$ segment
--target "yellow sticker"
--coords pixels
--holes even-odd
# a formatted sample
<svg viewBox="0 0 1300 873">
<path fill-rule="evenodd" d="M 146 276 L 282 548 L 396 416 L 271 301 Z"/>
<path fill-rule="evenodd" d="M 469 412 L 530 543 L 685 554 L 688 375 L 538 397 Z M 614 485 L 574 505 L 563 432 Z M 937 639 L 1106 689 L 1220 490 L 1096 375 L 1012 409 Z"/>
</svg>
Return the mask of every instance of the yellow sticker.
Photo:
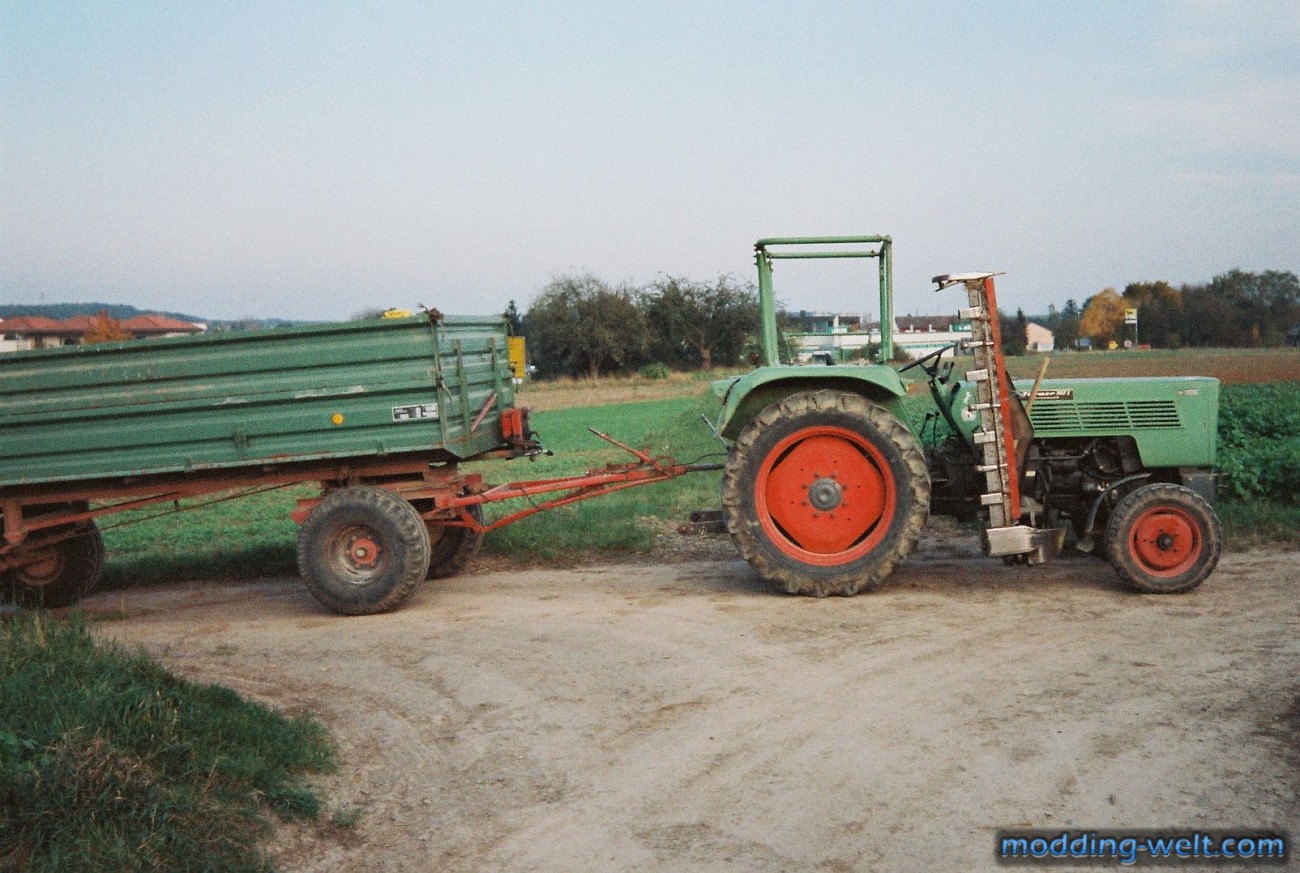
<svg viewBox="0 0 1300 873">
<path fill-rule="evenodd" d="M 340 413 L 334 413 L 331 418 L 332 423 L 337 426 L 337 425 L 341 425 L 344 421 L 344 416 Z"/>
</svg>

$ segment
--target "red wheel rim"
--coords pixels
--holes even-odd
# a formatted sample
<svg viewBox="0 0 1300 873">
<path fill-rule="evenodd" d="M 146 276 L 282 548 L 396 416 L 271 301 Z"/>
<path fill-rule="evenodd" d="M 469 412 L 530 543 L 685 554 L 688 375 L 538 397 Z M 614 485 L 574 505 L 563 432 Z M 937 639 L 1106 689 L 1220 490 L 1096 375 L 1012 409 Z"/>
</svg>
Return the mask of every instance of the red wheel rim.
<svg viewBox="0 0 1300 873">
<path fill-rule="evenodd" d="M 1147 573 L 1153 576 L 1167 578 L 1179 576 L 1194 566 L 1202 551 L 1202 543 L 1199 526 L 1189 512 L 1174 506 L 1162 506 L 1145 510 L 1135 521 L 1130 531 L 1128 542 L 1130 556 Z"/>
<path fill-rule="evenodd" d="M 39 587 L 47 584 L 56 578 L 62 572 L 65 562 L 61 553 L 56 550 L 41 556 L 35 560 L 16 569 L 15 573 L 22 583 L 31 587 Z"/>
<path fill-rule="evenodd" d="M 831 566 L 849 563 L 872 551 L 887 532 L 895 510 L 896 492 L 894 477 L 884 454 L 869 440 L 848 428 L 822 426 L 804 429 L 782 440 L 768 453 L 756 476 L 755 497 L 758 518 L 766 535 L 782 552 L 808 565 Z"/>
<path fill-rule="evenodd" d="M 388 556 L 375 532 L 363 525 L 352 525 L 338 531 L 332 538 L 328 552 L 336 571 L 355 584 L 366 584 L 381 573 L 387 564 Z"/>
</svg>

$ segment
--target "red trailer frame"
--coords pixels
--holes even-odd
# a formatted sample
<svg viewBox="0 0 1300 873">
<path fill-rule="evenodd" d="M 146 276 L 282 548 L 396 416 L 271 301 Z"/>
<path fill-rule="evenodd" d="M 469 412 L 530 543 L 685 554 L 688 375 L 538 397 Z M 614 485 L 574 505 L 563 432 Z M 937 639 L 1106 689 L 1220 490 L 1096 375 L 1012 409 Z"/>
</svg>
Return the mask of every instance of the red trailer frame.
<svg viewBox="0 0 1300 873">
<path fill-rule="evenodd" d="M 418 508 L 418 516 L 431 532 L 463 528 L 477 536 L 538 513 L 625 489 L 673 479 L 688 473 L 721 469 L 721 463 L 682 464 L 669 457 L 654 457 L 590 428 L 595 435 L 631 453 L 637 460 L 578 475 L 489 485 L 480 473 L 462 473 L 455 464 L 433 464 L 425 453 L 415 453 L 383 458 L 325 459 L 267 464 L 230 470 L 203 470 L 88 482 L 46 483 L 0 494 L 3 535 L 0 539 L 0 574 L 27 574 L 29 587 L 43 578 L 53 579 L 64 569 L 59 556 L 72 540 L 94 540 L 88 553 L 103 563 L 96 520 L 122 512 L 170 503 L 174 507 L 158 516 L 303 483 L 319 482 L 322 495 L 298 501 L 290 516 L 301 526 L 331 493 L 346 489 L 381 489 Z M 505 426 L 507 446 L 474 458 L 516 458 L 545 452 L 532 438 L 523 415 Z M 516 499 L 529 499 L 529 506 L 485 524 L 478 506 Z M 533 497 L 560 492 L 558 497 L 535 503 Z M 185 506 L 179 502 L 208 496 L 213 499 Z M 46 605 L 67 605 L 55 597 L 46 599 Z M 374 538 L 368 538 L 366 548 L 374 552 Z M 76 590 L 71 601 L 85 591 Z"/>
</svg>

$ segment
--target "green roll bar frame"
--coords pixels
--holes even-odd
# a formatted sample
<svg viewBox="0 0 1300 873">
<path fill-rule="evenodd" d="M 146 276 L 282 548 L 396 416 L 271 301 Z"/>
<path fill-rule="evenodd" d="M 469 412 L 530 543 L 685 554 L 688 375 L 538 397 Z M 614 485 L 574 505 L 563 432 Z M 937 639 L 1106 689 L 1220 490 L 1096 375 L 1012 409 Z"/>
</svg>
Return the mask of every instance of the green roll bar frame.
<svg viewBox="0 0 1300 873">
<path fill-rule="evenodd" d="M 886 362 L 893 358 L 893 343 L 892 240 L 889 236 L 872 235 L 868 236 L 789 237 L 759 239 L 755 245 L 755 254 L 758 270 L 762 328 L 762 366 L 778 366 L 780 361 L 775 299 L 772 281 L 773 261 L 780 259 L 829 259 L 878 258 L 878 275 L 881 336 L 880 361 Z M 872 249 L 793 251 L 773 251 L 770 247 L 807 246 L 829 246 L 834 245 L 862 245 L 877 246 Z"/>
</svg>

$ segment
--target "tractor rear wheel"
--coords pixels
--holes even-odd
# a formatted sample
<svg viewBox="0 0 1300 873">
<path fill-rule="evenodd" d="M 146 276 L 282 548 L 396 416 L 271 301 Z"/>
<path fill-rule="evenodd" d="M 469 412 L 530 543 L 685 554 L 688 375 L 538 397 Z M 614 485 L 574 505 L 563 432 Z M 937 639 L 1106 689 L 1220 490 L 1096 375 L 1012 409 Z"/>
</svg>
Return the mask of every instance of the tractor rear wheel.
<svg viewBox="0 0 1300 873">
<path fill-rule="evenodd" d="M 435 523 L 427 524 L 432 552 L 426 578 L 437 579 L 450 577 L 459 574 L 477 554 L 483 539 L 483 534 L 466 527 L 453 527 Z M 481 506 L 476 505 L 469 508 L 469 512 L 480 525 L 483 521 L 483 515 Z"/>
<path fill-rule="evenodd" d="M 298 537 L 298 566 L 308 590 L 326 607 L 338 613 L 353 615 L 375 614 L 394 610 L 408 600 L 428 572 L 430 548 L 428 531 L 418 511 L 399 495 L 383 489 L 358 487 L 336 490 L 321 500 L 304 521 Z"/>
<path fill-rule="evenodd" d="M 744 558 L 763 576 L 788 592 L 816 596 L 849 596 L 879 585 L 914 548 L 928 515 L 930 482 L 922 450 L 908 429 L 887 409 L 854 393 L 830 390 L 797 393 L 764 409 L 741 433 L 728 456 L 723 475 L 722 498 L 727 527 Z"/>
<path fill-rule="evenodd" d="M 1211 505 L 1195 491 L 1176 484 L 1158 483 L 1141 487 L 1123 497 L 1112 512 L 1107 526 L 1106 541 L 1107 556 L 1115 570 L 1130 586 L 1144 593 L 1167 594 L 1188 592 L 1199 586 L 1214 570 L 1222 550 L 1222 531 L 1220 522 Z"/>
<path fill-rule="evenodd" d="M 83 596 L 91 591 L 99 581 L 104 564 L 104 548 L 101 535 L 93 520 L 78 526 L 79 534 L 38 550 L 36 560 L 7 571 L 0 579 L 0 588 L 7 598 L 18 605 L 29 608 L 55 608 L 73 605 Z"/>
</svg>

